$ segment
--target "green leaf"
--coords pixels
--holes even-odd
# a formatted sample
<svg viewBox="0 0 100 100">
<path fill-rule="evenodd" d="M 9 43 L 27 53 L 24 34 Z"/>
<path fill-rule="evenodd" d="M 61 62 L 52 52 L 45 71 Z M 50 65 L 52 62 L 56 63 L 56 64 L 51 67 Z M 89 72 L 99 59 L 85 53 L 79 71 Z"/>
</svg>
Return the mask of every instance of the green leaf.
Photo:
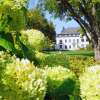
<svg viewBox="0 0 100 100">
<path fill-rule="evenodd" d="M 0 46 L 6 49 L 7 50 L 12 51 L 16 50 L 15 49 L 12 43 L 5 39 L 0 37 Z"/>
</svg>

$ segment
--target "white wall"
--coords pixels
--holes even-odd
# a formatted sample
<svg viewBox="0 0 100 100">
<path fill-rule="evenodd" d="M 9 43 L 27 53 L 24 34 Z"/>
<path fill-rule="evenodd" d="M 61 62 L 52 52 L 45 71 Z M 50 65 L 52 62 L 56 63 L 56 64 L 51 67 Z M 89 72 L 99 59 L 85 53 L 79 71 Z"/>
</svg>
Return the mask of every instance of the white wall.
<svg viewBox="0 0 100 100">
<path fill-rule="evenodd" d="M 76 37 L 56 37 L 56 44 L 55 48 L 59 50 L 72 50 L 77 50 L 81 48 L 84 48 L 90 43 L 86 41 L 86 36 L 84 36 L 81 38 L 82 37 L 78 36 Z M 62 40 L 62 49 L 60 47 L 59 41 Z M 84 42 L 81 41 L 82 38 L 84 39 Z M 65 47 L 66 44 L 67 48 L 67 49 Z M 71 49 L 70 47 L 71 45 Z M 67 41 L 66 42 L 66 40 L 67 40 Z"/>
</svg>

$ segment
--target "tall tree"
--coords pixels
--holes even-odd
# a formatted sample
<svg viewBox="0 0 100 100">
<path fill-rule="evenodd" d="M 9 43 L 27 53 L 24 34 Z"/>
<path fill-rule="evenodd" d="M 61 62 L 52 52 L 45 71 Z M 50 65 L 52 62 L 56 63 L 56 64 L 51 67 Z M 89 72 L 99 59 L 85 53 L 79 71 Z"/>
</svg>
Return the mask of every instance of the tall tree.
<svg viewBox="0 0 100 100">
<path fill-rule="evenodd" d="M 54 26 L 52 22 L 48 22 L 46 18 L 44 16 L 39 9 L 35 8 L 35 9 L 28 10 L 27 15 L 27 29 L 33 29 L 31 28 L 37 29 L 43 32 L 45 36 L 47 36 L 50 40 L 55 41 L 55 34 L 56 34 Z"/>
<path fill-rule="evenodd" d="M 93 44 L 94 46 L 95 54 L 95 58 L 96 60 L 100 60 L 100 0 L 40 0 L 41 3 L 40 4 L 44 9 L 49 11 L 49 12 L 54 14 L 57 17 L 61 17 L 67 20 L 72 19 L 74 19 L 81 27 L 86 35 L 88 36 L 88 34 L 86 33 L 89 33 L 91 37 L 91 38 L 88 37 L 88 39 L 90 39 Z"/>
</svg>

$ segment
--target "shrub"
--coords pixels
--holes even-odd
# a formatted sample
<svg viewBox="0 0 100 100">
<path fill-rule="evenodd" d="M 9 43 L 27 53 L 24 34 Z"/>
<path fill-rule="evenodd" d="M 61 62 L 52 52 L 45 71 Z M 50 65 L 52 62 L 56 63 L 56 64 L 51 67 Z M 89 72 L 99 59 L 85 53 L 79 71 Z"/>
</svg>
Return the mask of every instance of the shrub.
<svg viewBox="0 0 100 100">
<path fill-rule="evenodd" d="M 54 67 L 50 68 L 50 67 L 46 69 L 47 75 L 47 92 L 46 96 L 51 98 L 50 100 L 54 99 L 55 100 L 59 100 L 60 97 L 60 100 L 61 100 L 62 97 L 66 97 L 70 95 L 75 96 L 73 95 L 78 95 L 78 90 L 79 86 L 78 85 L 78 81 L 75 75 L 73 74 L 75 73 L 73 73 L 69 70 L 65 68 L 61 67 Z M 66 100 L 66 98 L 63 98 L 63 100 Z"/>
<path fill-rule="evenodd" d="M 98 66 L 93 66 L 89 68 L 87 68 L 84 74 L 80 77 L 80 81 L 81 85 L 80 84 L 81 90 L 81 92 L 82 100 L 100 100 L 100 65 L 96 65 Z"/>
<path fill-rule="evenodd" d="M 80 76 L 85 70 L 85 68 L 89 67 L 96 64 L 96 63 L 93 57 L 79 56 L 73 56 L 75 57 L 70 56 L 72 57 L 68 56 L 67 59 L 69 60 L 67 60 L 69 63 L 69 69 L 74 72 L 77 76 Z"/>
<path fill-rule="evenodd" d="M 36 49 L 34 50 L 41 51 L 46 45 L 47 47 L 47 41 L 45 40 L 47 40 L 43 33 L 37 30 L 29 29 L 31 30 L 21 31 L 21 39 L 25 45 L 26 44 L 28 46 L 30 47 L 28 48 Z"/>
<path fill-rule="evenodd" d="M 13 56 L 12 58 L 10 54 L 6 52 L 0 51 L 0 81 L 1 83 L 1 79 L 4 73 L 4 71 L 6 68 L 6 66 L 7 64 L 12 62 L 14 58 Z"/>
<path fill-rule="evenodd" d="M 79 74 L 80 75 L 86 70 L 84 69 L 90 66 L 95 65 L 97 63 L 94 59 L 93 57 L 83 56 L 70 56 L 63 53 L 58 53 L 60 54 L 56 53 L 58 54 L 54 53 L 48 54 L 44 53 L 36 52 L 36 58 L 38 62 L 39 66 L 43 67 L 46 66 L 52 67 L 57 66 L 62 66 L 67 68 L 74 72 L 79 78 Z"/>
<path fill-rule="evenodd" d="M 41 67 L 42 67 L 42 68 L 47 65 L 45 63 L 47 57 L 48 56 L 44 53 L 36 51 L 35 54 L 35 56 L 37 60 L 38 65 L 36 66 Z"/>
<path fill-rule="evenodd" d="M 46 79 L 44 71 L 37 68 L 35 68 L 33 64 L 28 61 L 30 60 L 25 59 L 19 60 L 21 59 L 16 58 L 18 59 L 13 60 L 13 63 L 7 64 L 7 66 L 4 72 L 5 74 L 3 75 L 2 82 L 3 88 L 1 92 L 0 90 L 0 95 L 1 99 L 0 100 L 44 100 L 44 98 L 46 90 Z"/>
</svg>

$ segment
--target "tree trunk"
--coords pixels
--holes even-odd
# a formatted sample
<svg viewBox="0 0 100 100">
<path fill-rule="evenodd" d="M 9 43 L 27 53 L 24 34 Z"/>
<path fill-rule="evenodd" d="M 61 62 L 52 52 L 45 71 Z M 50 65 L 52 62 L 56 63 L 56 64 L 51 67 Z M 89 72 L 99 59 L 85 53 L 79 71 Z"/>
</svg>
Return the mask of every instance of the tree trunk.
<svg viewBox="0 0 100 100">
<path fill-rule="evenodd" d="M 95 55 L 95 59 L 96 61 L 100 61 L 100 37 L 98 40 L 98 44 L 94 46 Z"/>
</svg>

